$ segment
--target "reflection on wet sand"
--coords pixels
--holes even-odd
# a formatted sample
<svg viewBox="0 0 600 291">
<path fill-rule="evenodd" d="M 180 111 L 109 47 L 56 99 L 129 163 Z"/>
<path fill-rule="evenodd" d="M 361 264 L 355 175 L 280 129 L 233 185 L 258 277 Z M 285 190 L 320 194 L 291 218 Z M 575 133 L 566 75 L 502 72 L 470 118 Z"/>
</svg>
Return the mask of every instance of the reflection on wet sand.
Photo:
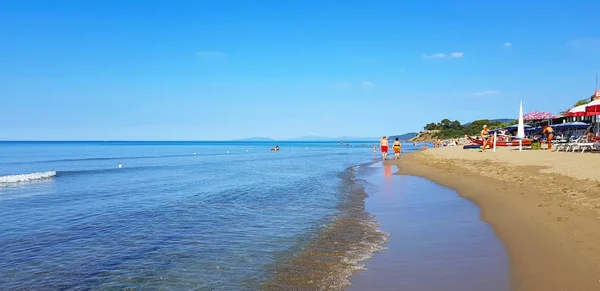
<svg viewBox="0 0 600 291">
<path fill-rule="evenodd" d="M 366 263 L 367 271 L 357 273 L 351 280 L 352 284 L 347 290 L 479 290 L 500 291 L 509 290 L 508 261 L 504 247 L 487 224 L 479 219 L 479 209 L 472 203 L 460 197 L 452 190 L 418 177 L 393 175 L 396 169 L 391 166 L 376 165 L 357 171 L 357 177 L 364 181 L 369 198 L 366 199 L 366 209 L 375 216 L 375 220 L 381 223 L 380 229 L 391 234 L 390 241 L 386 244 L 387 250 L 377 254 Z"/>
</svg>

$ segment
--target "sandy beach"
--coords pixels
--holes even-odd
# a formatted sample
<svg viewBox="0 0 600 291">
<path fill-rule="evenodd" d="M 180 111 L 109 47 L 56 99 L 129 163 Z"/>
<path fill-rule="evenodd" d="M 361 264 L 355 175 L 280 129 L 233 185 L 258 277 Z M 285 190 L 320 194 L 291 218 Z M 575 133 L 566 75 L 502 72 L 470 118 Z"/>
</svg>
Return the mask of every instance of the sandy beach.
<svg viewBox="0 0 600 291">
<path fill-rule="evenodd" d="M 402 155 L 400 160 L 388 161 L 388 165 L 396 165 L 400 169 L 398 174 L 419 176 L 455 190 L 462 196 L 476 203 L 481 209 L 482 219 L 490 224 L 497 235 L 505 245 L 509 256 L 512 290 L 600 290 L 600 174 L 598 170 L 600 163 L 600 153 L 570 153 L 539 151 L 521 151 L 505 148 L 483 153 L 473 150 L 464 150 L 460 147 L 446 147 Z"/>
</svg>

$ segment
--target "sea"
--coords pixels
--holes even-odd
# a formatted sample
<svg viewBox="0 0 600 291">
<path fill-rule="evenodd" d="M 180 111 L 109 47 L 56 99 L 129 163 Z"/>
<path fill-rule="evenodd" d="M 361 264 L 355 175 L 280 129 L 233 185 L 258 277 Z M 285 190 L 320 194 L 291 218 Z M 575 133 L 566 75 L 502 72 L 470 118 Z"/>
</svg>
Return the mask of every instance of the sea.
<svg viewBox="0 0 600 291">
<path fill-rule="evenodd" d="M 383 248 L 390 235 L 380 230 L 372 215 L 365 211 L 366 192 L 363 185 L 355 181 L 355 169 L 381 161 L 373 158 L 372 143 L 352 142 L 348 145 L 337 142 L 180 142 L 0 142 L 0 290 L 293 290 L 297 289 L 340 290 L 348 286 L 350 275 L 364 268 L 364 261 Z M 412 145 L 405 144 L 405 151 L 416 150 Z M 270 151 L 277 144 L 281 151 Z"/>
</svg>

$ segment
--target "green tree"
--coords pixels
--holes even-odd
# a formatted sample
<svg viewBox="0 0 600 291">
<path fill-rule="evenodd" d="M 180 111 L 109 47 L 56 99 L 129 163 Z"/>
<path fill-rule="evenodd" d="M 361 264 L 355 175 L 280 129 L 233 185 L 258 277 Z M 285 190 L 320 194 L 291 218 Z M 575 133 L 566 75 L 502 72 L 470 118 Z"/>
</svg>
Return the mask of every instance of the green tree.
<svg viewBox="0 0 600 291">
<path fill-rule="evenodd" d="M 442 128 L 446 129 L 449 128 L 451 121 L 448 119 L 445 119 L 441 120 L 440 124 Z"/>
<path fill-rule="evenodd" d="M 450 122 L 449 127 L 451 129 L 461 129 L 462 127 L 462 126 L 458 120 L 453 120 L 455 121 Z"/>
<path fill-rule="evenodd" d="M 439 126 L 435 123 L 431 123 L 427 124 L 424 128 L 426 130 L 436 130 L 438 127 Z"/>
<path fill-rule="evenodd" d="M 574 105 L 573 107 L 575 107 L 586 104 L 590 103 L 590 102 L 589 98 L 585 98 L 587 99 L 582 99 L 577 101 Z"/>
</svg>

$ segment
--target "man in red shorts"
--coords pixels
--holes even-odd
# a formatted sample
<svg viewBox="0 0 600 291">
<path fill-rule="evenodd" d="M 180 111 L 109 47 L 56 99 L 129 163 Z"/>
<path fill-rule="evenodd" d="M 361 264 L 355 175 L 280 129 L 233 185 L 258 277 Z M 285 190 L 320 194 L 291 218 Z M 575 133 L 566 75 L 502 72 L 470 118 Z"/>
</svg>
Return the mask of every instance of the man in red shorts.
<svg viewBox="0 0 600 291">
<path fill-rule="evenodd" d="M 384 160 L 384 162 L 387 158 L 387 155 L 389 142 L 386 136 L 382 136 L 384 137 L 380 140 L 380 146 L 382 154 L 382 160 Z"/>
</svg>

